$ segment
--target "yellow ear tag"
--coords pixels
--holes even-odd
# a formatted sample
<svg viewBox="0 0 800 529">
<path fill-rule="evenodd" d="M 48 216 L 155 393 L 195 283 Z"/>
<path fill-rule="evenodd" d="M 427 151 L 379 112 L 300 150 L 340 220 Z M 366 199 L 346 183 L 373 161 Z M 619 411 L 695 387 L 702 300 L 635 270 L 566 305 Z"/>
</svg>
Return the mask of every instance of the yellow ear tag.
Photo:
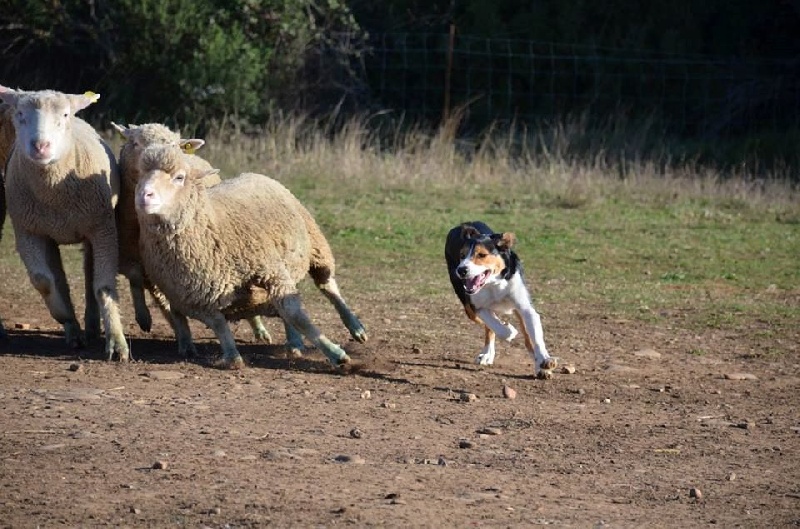
<svg viewBox="0 0 800 529">
<path fill-rule="evenodd" d="M 186 154 L 188 154 L 192 155 L 196 152 L 194 148 L 190 143 L 186 143 L 181 146 L 181 150 Z"/>
<path fill-rule="evenodd" d="M 95 103 L 99 100 L 100 96 L 100 95 L 95 93 L 91 91 L 86 91 L 83 95 L 91 100 L 91 103 Z"/>
</svg>

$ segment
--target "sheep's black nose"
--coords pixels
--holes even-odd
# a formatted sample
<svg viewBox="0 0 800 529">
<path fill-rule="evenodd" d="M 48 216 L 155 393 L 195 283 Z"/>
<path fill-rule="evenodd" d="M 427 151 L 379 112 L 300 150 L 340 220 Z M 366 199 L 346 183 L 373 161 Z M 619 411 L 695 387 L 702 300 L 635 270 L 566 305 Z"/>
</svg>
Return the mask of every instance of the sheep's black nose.
<svg viewBox="0 0 800 529">
<path fill-rule="evenodd" d="M 466 266 L 459 266 L 456 270 L 458 277 L 462 278 L 466 277 L 468 271 Z"/>
</svg>

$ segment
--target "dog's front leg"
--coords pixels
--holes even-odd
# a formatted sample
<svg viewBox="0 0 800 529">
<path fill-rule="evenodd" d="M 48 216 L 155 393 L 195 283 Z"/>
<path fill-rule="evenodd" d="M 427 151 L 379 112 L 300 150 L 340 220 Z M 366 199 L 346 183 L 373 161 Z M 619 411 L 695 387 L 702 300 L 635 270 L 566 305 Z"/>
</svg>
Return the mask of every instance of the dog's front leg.
<svg viewBox="0 0 800 529">
<path fill-rule="evenodd" d="M 485 346 L 476 359 L 476 364 L 483 365 L 493 365 L 495 354 L 495 332 L 487 326 L 485 329 Z"/>
<path fill-rule="evenodd" d="M 536 378 L 545 379 L 552 377 L 552 371 L 557 365 L 557 360 L 549 355 L 543 337 L 543 330 L 540 317 L 531 304 L 530 306 L 517 309 L 516 313 L 522 326 L 525 339 L 526 347 L 534 360 L 535 372 Z"/>
<path fill-rule="evenodd" d="M 505 323 L 499 320 L 492 310 L 485 308 L 477 310 L 477 314 L 487 327 L 496 333 L 497 337 L 506 341 L 510 341 L 519 333 L 513 325 Z"/>
</svg>

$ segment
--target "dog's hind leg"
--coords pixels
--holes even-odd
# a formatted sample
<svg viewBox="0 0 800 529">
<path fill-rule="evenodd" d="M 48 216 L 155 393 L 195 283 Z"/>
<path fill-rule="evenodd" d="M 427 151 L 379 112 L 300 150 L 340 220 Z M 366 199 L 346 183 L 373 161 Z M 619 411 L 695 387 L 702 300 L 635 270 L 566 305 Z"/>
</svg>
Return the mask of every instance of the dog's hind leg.
<svg viewBox="0 0 800 529">
<path fill-rule="evenodd" d="M 556 358 L 550 356 L 546 348 L 543 337 L 543 330 L 540 317 L 532 306 L 528 309 L 516 310 L 515 312 L 522 327 L 526 348 L 533 358 L 536 377 L 540 379 L 548 379 L 552 377 L 552 370 L 556 368 L 558 363 Z"/>
<path fill-rule="evenodd" d="M 495 354 L 495 339 L 496 333 L 487 326 L 485 328 L 485 346 L 476 358 L 476 364 L 483 365 L 493 365 Z"/>
</svg>

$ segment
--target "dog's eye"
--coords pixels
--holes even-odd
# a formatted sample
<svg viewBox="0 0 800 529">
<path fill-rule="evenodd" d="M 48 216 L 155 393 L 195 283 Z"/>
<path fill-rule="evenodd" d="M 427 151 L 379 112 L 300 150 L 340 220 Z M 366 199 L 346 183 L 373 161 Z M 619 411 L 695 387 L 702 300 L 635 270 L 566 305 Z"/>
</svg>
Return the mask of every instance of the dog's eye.
<svg viewBox="0 0 800 529">
<path fill-rule="evenodd" d="M 480 252 L 476 254 L 477 258 L 482 259 L 488 257 L 488 253 L 484 252 Z"/>
</svg>

